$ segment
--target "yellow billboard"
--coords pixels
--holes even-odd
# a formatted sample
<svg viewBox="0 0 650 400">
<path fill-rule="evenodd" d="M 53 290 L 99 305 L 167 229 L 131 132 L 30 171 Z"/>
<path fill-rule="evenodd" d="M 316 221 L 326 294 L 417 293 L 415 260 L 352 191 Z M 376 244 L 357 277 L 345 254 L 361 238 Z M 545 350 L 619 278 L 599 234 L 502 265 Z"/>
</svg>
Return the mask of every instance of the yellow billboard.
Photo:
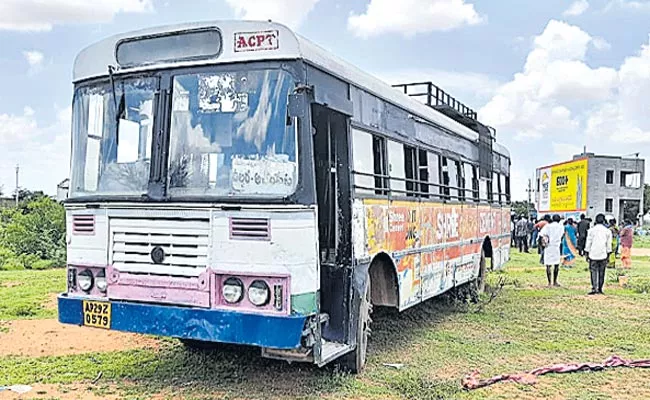
<svg viewBox="0 0 650 400">
<path fill-rule="evenodd" d="M 585 211 L 587 207 L 587 189 L 588 159 L 582 159 L 569 162 L 541 168 L 539 170 L 538 176 L 540 181 L 538 211 L 541 212 L 560 212 Z"/>
</svg>

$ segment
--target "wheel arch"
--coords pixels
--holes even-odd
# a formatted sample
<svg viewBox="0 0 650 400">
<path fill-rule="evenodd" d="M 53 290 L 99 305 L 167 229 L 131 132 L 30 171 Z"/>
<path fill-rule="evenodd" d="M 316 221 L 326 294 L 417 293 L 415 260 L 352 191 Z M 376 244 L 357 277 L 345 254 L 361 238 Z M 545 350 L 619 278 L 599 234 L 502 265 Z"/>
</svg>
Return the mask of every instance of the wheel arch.
<svg viewBox="0 0 650 400">
<path fill-rule="evenodd" d="M 399 308 L 400 301 L 399 296 L 399 288 L 396 264 L 392 257 L 385 252 L 380 252 L 373 257 L 369 265 L 368 274 L 371 284 L 371 301 L 373 305 L 384 306 Z"/>
</svg>

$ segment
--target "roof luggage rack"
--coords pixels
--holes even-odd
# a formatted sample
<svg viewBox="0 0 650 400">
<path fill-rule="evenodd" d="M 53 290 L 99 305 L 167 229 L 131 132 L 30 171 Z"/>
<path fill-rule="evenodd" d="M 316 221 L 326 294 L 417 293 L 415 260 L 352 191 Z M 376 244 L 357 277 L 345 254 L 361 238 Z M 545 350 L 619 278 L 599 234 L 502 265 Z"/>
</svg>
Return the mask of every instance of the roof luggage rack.
<svg viewBox="0 0 650 400">
<path fill-rule="evenodd" d="M 457 100 L 442 89 L 431 82 L 418 82 L 416 83 L 410 83 L 393 85 L 393 87 L 401 90 L 405 94 L 411 97 L 415 98 L 465 126 L 479 133 L 487 128 L 490 132 L 493 137 L 497 134 L 494 129 L 483 125 L 483 130 L 481 124 L 478 120 L 478 116 L 476 111 Z"/>
</svg>

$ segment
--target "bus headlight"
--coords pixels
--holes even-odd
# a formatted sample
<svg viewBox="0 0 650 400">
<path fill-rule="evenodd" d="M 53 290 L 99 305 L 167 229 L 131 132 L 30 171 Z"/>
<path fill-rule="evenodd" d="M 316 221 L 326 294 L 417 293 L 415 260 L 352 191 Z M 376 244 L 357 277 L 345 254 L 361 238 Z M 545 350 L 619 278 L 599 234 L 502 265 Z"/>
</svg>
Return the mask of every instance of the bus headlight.
<svg viewBox="0 0 650 400">
<path fill-rule="evenodd" d="M 105 293 L 106 293 L 107 287 L 107 282 L 104 270 L 100 270 L 97 274 L 95 278 L 95 285 L 100 292 Z"/>
<path fill-rule="evenodd" d="M 268 286 L 265 281 L 259 280 L 255 280 L 250 286 L 248 290 L 248 298 L 251 303 L 259 307 L 264 306 L 269 303 L 270 295 L 270 290 Z"/>
<path fill-rule="evenodd" d="M 243 284 L 241 280 L 237 278 L 231 277 L 226 280 L 223 285 L 222 290 L 222 296 L 227 303 L 233 304 L 238 302 L 242 300 L 244 292 L 244 288 Z"/>
<path fill-rule="evenodd" d="M 77 282 L 81 290 L 88 292 L 92 289 L 93 285 L 93 276 L 91 271 L 87 269 L 84 270 L 77 274 Z"/>
</svg>

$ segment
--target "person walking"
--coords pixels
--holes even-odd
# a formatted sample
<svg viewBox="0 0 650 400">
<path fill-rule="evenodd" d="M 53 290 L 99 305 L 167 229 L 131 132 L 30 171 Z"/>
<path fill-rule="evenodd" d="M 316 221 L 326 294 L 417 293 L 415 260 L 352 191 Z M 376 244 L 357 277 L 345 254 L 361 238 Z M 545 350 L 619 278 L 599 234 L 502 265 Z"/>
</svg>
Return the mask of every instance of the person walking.
<svg viewBox="0 0 650 400">
<path fill-rule="evenodd" d="M 561 219 L 560 215 L 555 214 L 552 218 L 552 222 L 544 226 L 540 232 L 544 245 L 543 262 L 546 267 L 547 278 L 549 287 L 553 286 L 558 287 L 560 286 L 558 282 L 559 269 L 559 265 L 561 261 L 561 256 L 560 251 L 562 239 L 564 235 L 564 226 L 560 223 Z"/>
<path fill-rule="evenodd" d="M 515 234 L 518 248 L 520 253 L 523 252 L 529 253 L 528 246 L 528 223 L 527 219 L 525 215 L 520 215 L 519 219 L 515 225 Z"/>
<path fill-rule="evenodd" d="M 580 256 L 584 256 L 584 250 L 586 242 L 588 230 L 589 230 L 591 221 L 587 218 L 585 214 L 581 214 L 580 218 L 582 218 L 578 224 L 577 233 L 577 245 L 578 251 Z"/>
<path fill-rule="evenodd" d="M 604 214 L 597 214 L 595 222 L 595 226 L 589 230 L 585 246 L 585 253 L 589 263 L 592 289 L 588 295 L 603 294 L 603 288 L 607 263 L 612 250 L 612 233 L 610 229 L 605 226 L 606 220 Z"/>
<path fill-rule="evenodd" d="M 622 263 L 622 267 L 625 269 L 631 269 L 631 251 L 633 244 L 633 240 L 634 228 L 632 222 L 629 220 L 625 220 L 623 229 L 620 232 L 621 257 Z"/>
<path fill-rule="evenodd" d="M 537 221 L 533 218 L 531 217 L 528 222 L 527 227 L 528 234 L 529 248 L 535 248 L 536 246 L 535 239 L 536 241 L 536 236 L 535 227 L 534 227 Z"/>
<path fill-rule="evenodd" d="M 562 239 L 562 262 L 563 266 L 567 267 L 571 267 L 575 264 L 576 258 L 578 254 L 577 247 L 577 230 L 575 226 L 572 218 L 568 218 L 565 223 L 565 229 L 564 235 Z"/>
<path fill-rule="evenodd" d="M 545 226 L 551 222 L 551 217 L 548 215 L 544 215 L 542 219 L 537 222 L 534 227 L 536 229 L 537 233 L 536 237 L 537 243 L 538 254 L 540 255 L 540 264 L 544 265 L 543 256 L 544 246 L 543 239 L 540 233 L 544 226 Z"/>
</svg>

